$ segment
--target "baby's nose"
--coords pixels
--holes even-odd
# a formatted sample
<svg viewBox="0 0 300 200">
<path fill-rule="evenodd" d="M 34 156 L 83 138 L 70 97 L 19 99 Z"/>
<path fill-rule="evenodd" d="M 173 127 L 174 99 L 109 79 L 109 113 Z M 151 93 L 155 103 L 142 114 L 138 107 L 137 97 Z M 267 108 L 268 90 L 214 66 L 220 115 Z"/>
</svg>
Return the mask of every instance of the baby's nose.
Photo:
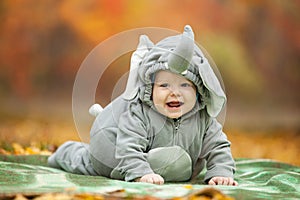
<svg viewBox="0 0 300 200">
<path fill-rule="evenodd" d="M 174 87 L 170 88 L 171 95 L 178 96 L 182 95 L 181 94 L 180 89 L 177 87 Z"/>
</svg>

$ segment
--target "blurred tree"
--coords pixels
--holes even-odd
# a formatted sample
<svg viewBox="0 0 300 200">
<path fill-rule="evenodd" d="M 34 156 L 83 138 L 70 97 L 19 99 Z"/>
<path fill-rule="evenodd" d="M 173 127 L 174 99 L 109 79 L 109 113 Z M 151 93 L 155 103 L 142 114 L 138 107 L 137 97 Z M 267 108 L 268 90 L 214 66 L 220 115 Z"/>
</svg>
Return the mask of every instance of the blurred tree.
<svg viewBox="0 0 300 200">
<path fill-rule="evenodd" d="M 293 101 L 298 103 L 300 100 L 300 96 L 298 92 L 296 92 L 300 82 L 300 72 L 299 68 L 300 60 L 300 41 L 299 36 L 300 32 L 299 21 L 300 17 L 299 12 L 300 5 L 298 1 L 255 1 L 245 3 L 248 9 L 247 18 L 240 31 L 240 37 L 247 48 L 249 53 L 256 64 L 256 70 L 264 76 L 264 81 L 267 87 L 266 94 L 277 97 L 273 101 L 277 99 L 280 101 L 284 100 L 285 103 Z"/>
<path fill-rule="evenodd" d="M 289 103 L 298 106 L 300 99 L 298 88 L 300 82 L 299 63 L 300 42 L 299 35 L 299 1 L 295 0 L 286 1 L 276 0 L 260 1 L 256 0 L 244 1 L 233 0 L 187 1 L 183 2 L 179 0 L 167 1 L 154 0 L 150 1 L 143 1 L 135 0 L 129 1 L 91 0 L 87 1 L 75 0 L 54 1 L 50 0 L 39 1 L 35 0 L 1 0 L 0 5 L 0 24 L 1 28 L 0 37 L 0 94 L 4 95 L 11 94 L 25 99 L 37 95 L 41 95 L 50 90 L 71 91 L 75 75 L 81 63 L 90 50 L 102 41 L 119 32 L 137 27 L 147 27 L 151 26 L 168 28 L 180 31 L 185 24 L 191 24 L 194 29 L 197 39 L 209 52 L 218 65 L 231 96 L 246 98 L 250 96 L 264 98 L 280 105 Z M 122 58 L 123 66 L 129 68 L 128 63 Z M 115 70 L 110 70 L 108 76 L 114 76 Z M 104 86 L 109 83 L 101 82 Z"/>
<path fill-rule="evenodd" d="M 2 9 L 6 11 L 2 16 L 2 30 L 0 34 L 0 63 L 2 76 L 0 76 L 4 85 L 8 86 L 9 91 L 18 98 L 25 100 L 29 98 L 36 93 L 40 93 L 46 90 L 55 89 L 59 85 L 59 89 L 63 89 L 64 84 L 69 83 L 67 89 L 73 86 L 70 78 L 73 78 L 84 57 L 83 53 L 87 53 L 84 48 L 89 42 L 80 42 L 81 37 L 68 26 L 64 20 L 61 20 L 58 11 L 59 3 L 49 0 L 41 2 L 16 0 L 17 1 L 2 1 Z"/>
</svg>

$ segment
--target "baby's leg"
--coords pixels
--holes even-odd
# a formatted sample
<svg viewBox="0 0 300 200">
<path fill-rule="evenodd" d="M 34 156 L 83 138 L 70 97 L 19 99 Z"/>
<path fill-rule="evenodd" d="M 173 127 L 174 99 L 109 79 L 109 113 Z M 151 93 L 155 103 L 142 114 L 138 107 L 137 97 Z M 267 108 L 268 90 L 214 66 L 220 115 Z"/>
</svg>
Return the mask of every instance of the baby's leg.
<svg viewBox="0 0 300 200">
<path fill-rule="evenodd" d="M 79 174 L 90 175 L 97 175 L 97 174 L 92 167 L 89 154 L 89 145 L 81 142 L 68 141 L 59 147 L 55 153 L 48 158 L 48 165 L 51 167 L 62 169 L 68 172 Z"/>
<path fill-rule="evenodd" d="M 112 177 L 111 174 L 112 170 L 117 166 L 119 161 L 115 158 L 116 144 L 116 132 L 117 132 L 116 128 L 111 127 L 113 128 L 108 128 L 99 130 L 96 134 L 91 136 L 90 143 L 90 159 L 93 166 L 93 167 L 97 173 L 99 175 L 107 177 Z M 113 177 L 113 178 L 118 179 L 122 179 L 122 177 Z"/>
</svg>

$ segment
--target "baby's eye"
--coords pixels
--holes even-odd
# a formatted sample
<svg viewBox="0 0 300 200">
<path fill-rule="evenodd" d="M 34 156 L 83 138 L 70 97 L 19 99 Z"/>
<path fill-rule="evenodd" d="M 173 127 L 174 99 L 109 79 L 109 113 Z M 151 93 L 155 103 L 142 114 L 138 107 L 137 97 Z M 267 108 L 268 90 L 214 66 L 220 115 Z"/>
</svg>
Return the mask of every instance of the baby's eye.
<svg viewBox="0 0 300 200">
<path fill-rule="evenodd" d="M 169 87 L 169 84 L 167 83 L 163 83 L 158 85 L 160 86 L 158 87 Z"/>
<path fill-rule="evenodd" d="M 183 83 L 182 82 L 181 87 L 191 87 L 193 86 L 189 83 Z"/>
</svg>

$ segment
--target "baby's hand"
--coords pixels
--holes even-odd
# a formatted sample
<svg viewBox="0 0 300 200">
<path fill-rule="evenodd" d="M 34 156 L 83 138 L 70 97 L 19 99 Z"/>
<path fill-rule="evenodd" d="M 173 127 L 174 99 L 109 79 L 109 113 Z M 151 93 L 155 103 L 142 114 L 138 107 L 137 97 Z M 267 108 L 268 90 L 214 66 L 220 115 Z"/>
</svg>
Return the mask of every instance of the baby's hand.
<svg viewBox="0 0 300 200">
<path fill-rule="evenodd" d="M 212 177 L 208 183 L 210 185 L 224 185 L 233 186 L 237 186 L 238 184 L 237 182 L 232 179 L 234 178 L 226 177 L 213 177 L 213 179 Z"/>
<path fill-rule="evenodd" d="M 156 184 L 160 185 L 164 184 L 164 180 L 160 175 L 156 174 L 149 174 L 142 176 L 142 177 L 135 180 L 137 182 L 143 182 Z"/>
</svg>

